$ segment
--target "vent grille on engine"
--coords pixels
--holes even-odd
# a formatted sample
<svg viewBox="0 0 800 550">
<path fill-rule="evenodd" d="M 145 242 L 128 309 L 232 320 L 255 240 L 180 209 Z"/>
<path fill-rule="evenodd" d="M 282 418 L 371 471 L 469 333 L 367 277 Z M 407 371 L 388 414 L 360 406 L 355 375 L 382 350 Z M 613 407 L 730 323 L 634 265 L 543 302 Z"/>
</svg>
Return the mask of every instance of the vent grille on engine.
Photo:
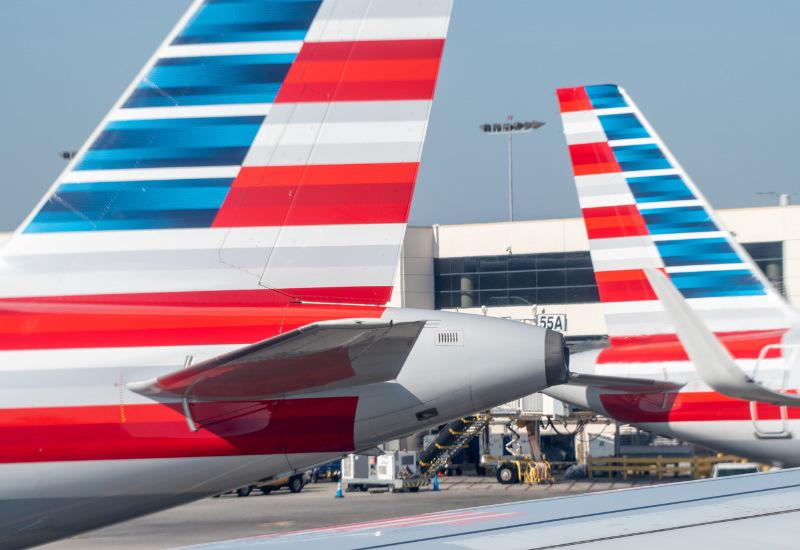
<svg viewBox="0 0 800 550">
<path fill-rule="evenodd" d="M 436 345 L 447 346 L 462 346 L 464 340 L 462 331 L 440 331 L 436 333 Z"/>
</svg>

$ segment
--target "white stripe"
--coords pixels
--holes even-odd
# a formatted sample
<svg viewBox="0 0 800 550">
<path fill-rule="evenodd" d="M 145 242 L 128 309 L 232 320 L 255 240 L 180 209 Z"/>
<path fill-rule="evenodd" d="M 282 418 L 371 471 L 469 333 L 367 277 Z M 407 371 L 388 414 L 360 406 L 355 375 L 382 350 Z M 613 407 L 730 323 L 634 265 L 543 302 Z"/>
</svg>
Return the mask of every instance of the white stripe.
<svg viewBox="0 0 800 550">
<path fill-rule="evenodd" d="M 644 267 L 663 268 L 663 262 L 655 247 L 651 245 L 645 245 L 643 246 L 634 246 L 606 249 L 608 248 L 601 249 L 591 248 L 591 256 L 593 265 L 595 272 L 600 272 L 633 269 L 641 269 Z"/>
<path fill-rule="evenodd" d="M 668 175 L 681 175 L 679 171 L 671 168 L 669 169 L 645 170 L 638 171 L 634 171 L 622 172 L 622 175 L 627 178 L 628 177 L 634 178 L 645 177 L 661 176 Z"/>
<path fill-rule="evenodd" d="M 250 246 L 255 242 L 274 243 L 280 233 L 280 245 L 289 247 L 399 245 L 404 235 L 405 224 L 388 224 L 250 227 L 122 231 L 43 233 L 21 234 L 4 248 L 4 256 L 8 258 L 41 255 L 84 253 L 138 251 L 190 250 L 219 249 L 224 243 L 225 248 L 241 248 Z"/>
<path fill-rule="evenodd" d="M 425 120 L 395 120 L 391 121 L 336 123 L 311 123 L 267 124 L 254 140 L 253 147 L 268 146 L 330 144 L 386 143 L 395 143 L 414 142 L 421 143 L 427 124 Z"/>
<path fill-rule="evenodd" d="M 377 101 L 369 102 L 309 103 L 305 104 L 275 105 L 266 121 L 257 134 L 244 162 L 244 166 L 287 166 L 314 164 L 344 164 L 419 161 L 431 101 Z"/>
<path fill-rule="evenodd" d="M 567 140 L 568 144 L 588 143 L 603 142 L 607 139 L 601 124 L 597 116 L 592 111 L 581 111 L 562 114 L 562 122 Z"/>
<path fill-rule="evenodd" d="M 757 296 L 703 298 L 688 299 L 690 306 L 712 331 L 719 332 L 785 329 L 792 325 L 793 320 L 786 317 L 779 301 L 770 295 Z M 675 333 L 675 328 L 659 301 L 603 302 L 603 308 L 610 336 L 624 336 Z"/>
<path fill-rule="evenodd" d="M 257 265 L 239 265 L 218 261 L 202 266 L 193 265 L 185 269 L 174 263 L 165 266 L 147 265 L 136 268 L 117 264 L 104 270 L 72 271 L 59 275 L 40 271 L 2 279 L 3 297 L 35 297 L 107 294 L 192 292 L 238 290 L 263 290 L 267 287 L 275 288 L 381 287 L 392 286 L 397 259 L 396 254 L 389 254 L 375 246 L 353 247 L 345 254 L 333 249 L 320 260 L 318 253 L 326 248 L 304 248 L 302 252 L 295 251 L 291 256 L 278 254 L 283 248 L 275 249 L 276 266 L 270 265 L 266 272 L 267 277 L 262 284 L 260 277 L 265 268 L 270 251 L 263 249 L 263 257 Z M 338 265 L 331 264 L 331 258 L 339 261 Z M 307 265 L 296 266 L 293 262 L 300 262 Z"/>
<path fill-rule="evenodd" d="M 631 107 L 616 107 L 614 108 L 596 109 L 592 111 L 597 115 L 608 115 L 621 114 L 636 113 L 635 109 Z"/>
<path fill-rule="evenodd" d="M 712 238 L 725 238 L 727 241 L 728 233 L 721 231 L 706 231 L 704 232 L 678 233 L 670 234 L 654 234 L 650 236 L 655 242 L 681 240 L 688 240 Z"/>
<path fill-rule="evenodd" d="M 114 121 L 144 120 L 159 119 L 188 118 L 250 116 L 267 115 L 272 107 L 272 103 L 262 103 L 258 104 L 228 104 L 218 105 L 184 106 L 136 108 L 119 109 L 111 113 L 109 120 Z"/>
<path fill-rule="evenodd" d="M 0 286 L 4 297 L 203 291 L 212 290 L 252 290 L 269 288 L 292 288 L 392 286 L 405 224 L 374 224 L 370 225 L 231 228 L 48 234 L 23 234 L 13 241 L 3 257 L 7 268 L 0 272 Z"/>
<path fill-rule="evenodd" d="M 770 296 L 762 295 L 760 296 L 716 297 L 708 298 L 693 298 L 686 300 L 696 312 L 707 311 L 726 311 L 730 310 L 742 312 L 748 309 L 757 310 L 774 306 L 774 301 Z M 663 311 L 663 307 L 658 300 L 647 300 L 645 301 L 610 302 L 603 303 L 603 310 L 613 314 L 622 313 L 638 313 Z"/>
<path fill-rule="evenodd" d="M 623 194 L 592 196 L 579 195 L 580 208 L 590 208 L 610 206 L 635 205 L 635 200 L 632 194 L 628 193 Z"/>
<path fill-rule="evenodd" d="M 741 308 L 713 311 L 698 312 L 699 316 L 711 331 L 718 332 L 726 332 L 750 330 L 765 330 L 786 329 L 791 323 L 779 317 L 780 310 L 773 308 L 750 309 L 744 315 Z M 665 311 L 651 311 L 649 312 L 615 313 L 605 314 L 610 337 L 656 334 L 675 334 L 675 329 Z"/>
<path fill-rule="evenodd" d="M 566 139 L 568 145 L 603 142 L 607 141 L 607 138 L 597 116 L 591 111 L 579 111 L 562 114 L 562 122 Z"/>
<path fill-rule="evenodd" d="M 320 42 L 335 41 L 369 40 L 418 39 L 445 38 L 452 8 L 452 0 L 425 0 L 397 2 L 396 0 L 350 0 L 346 2 L 331 0 L 325 0 L 320 7 L 306 37 L 306 41 Z"/>
<path fill-rule="evenodd" d="M 302 40 L 290 41 L 242 42 L 175 45 L 171 45 L 162 49 L 159 53 L 159 58 L 191 57 L 236 55 L 298 53 L 304 44 Z"/>
<path fill-rule="evenodd" d="M 602 132 L 586 132 L 584 133 L 569 133 L 565 134 L 567 144 L 571 145 L 605 142 L 606 140 L 606 135 Z"/>
<path fill-rule="evenodd" d="M 622 188 L 628 188 L 628 184 L 623 174 L 621 173 L 608 173 L 604 174 L 599 174 L 575 176 L 576 185 L 582 192 L 592 188 L 602 187 L 601 188 L 612 185 Z"/>
<path fill-rule="evenodd" d="M 115 405 L 153 404 L 153 400 L 121 387 L 127 382 L 150 379 L 182 369 L 189 355 L 195 364 L 250 344 L 242 341 L 242 344 L 181 346 L 167 347 L 54 349 L 0 352 L 3 367 L 0 373 L 3 383 L 0 387 L 0 400 L 5 408 L 15 408 Z M 37 380 L 36 391 L 29 391 L 30 381 Z"/>
<path fill-rule="evenodd" d="M 137 181 L 179 179 L 212 178 L 235 178 L 240 170 L 240 166 L 214 166 L 211 167 L 150 168 L 146 169 L 100 170 L 74 171 L 65 174 L 60 180 L 59 184 L 123 181 Z"/>
<path fill-rule="evenodd" d="M 644 236 L 614 237 L 601 239 L 594 239 L 590 240 L 591 250 L 603 250 L 625 248 L 649 246 L 654 247 L 654 246 L 648 234 Z"/>
<path fill-rule="evenodd" d="M 669 273 L 684 273 L 695 272 L 720 271 L 750 269 L 750 265 L 743 263 L 732 263 L 728 264 L 712 264 L 692 265 L 668 267 L 665 269 Z"/>
<path fill-rule="evenodd" d="M 635 200 L 632 195 L 628 185 L 624 178 L 621 177 L 617 178 L 606 178 L 578 183 L 577 188 L 578 194 L 580 198 L 590 198 L 610 196 L 625 196 L 623 204 L 630 205 L 635 204 Z"/>
<path fill-rule="evenodd" d="M 336 225 L 302 226 L 286 226 L 281 228 L 280 237 L 278 241 L 278 247 L 317 246 L 344 246 L 401 245 L 405 231 L 405 224 L 397 223 L 395 224 Z"/>
<path fill-rule="evenodd" d="M 610 375 L 627 375 L 633 377 L 653 378 L 657 380 L 674 379 L 673 374 L 680 371 L 687 372 L 694 372 L 694 366 L 689 360 L 681 361 L 635 362 L 607 362 L 597 365 L 595 372 L 599 374 Z M 782 370 L 786 361 L 782 358 L 770 358 L 759 361 L 755 359 L 737 359 L 736 362 L 739 367 L 749 373 L 759 364 L 759 370 L 769 371 Z M 664 371 L 670 374 L 669 378 L 664 378 Z M 619 348 L 625 348 L 622 344 Z"/>
<path fill-rule="evenodd" d="M 634 256 L 635 257 L 600 261 L 593 260 L 593 264 L 596 271 L 601 272 L 640 269 L 646 267 L 650 267 L 656 269 L 662 268 L 663 264 L 660 257 Z"/>
<path fill-rule="evenodd" d="M 306 42 L 327 42 L 350 41 L 387 40 L 445 39 L 450 17 L 408 17 L 406 18 L 383 18 L 323 20 L 315 19 L 306 37 Z"/>
<path fill-rule="evenodd" d="M 576 111 L 572 112 L 562 113 L 562 122 L 564 129 L 564 133 L 569 134 L 573 133 L 596 132 L 604 133 L 595 111 Z"/>
<path fill-rule="evenodd" d="M 652 144 L 656 144 L 652 138 L 632 138 L 630 139 L 610 140 L 608 144 L 612 147 L 617 147 L 637 145 Z"/>
<path fill-rule="evenodd" d="M 675 208 L 693 206 L 703 206 L 702 201 L 689 199 L 689 200 L 664 201 L 658 202 L 638 203 L 637 205 L 639 210 L 643 212 L 651 209 L 668 208 Z"/>
<path fill-rule="evenodd" d="M 240 344 L 165 346 L 71 349 L 20 350 L 0 351 L 0 373 L 17 372 L 29 372 L 47 370 L 73 370 L 80 369 L 116 371 L 123 367 L 150 368 L 162 369 L 164 374 L 184 367 L 186 356 L 191 355 L 195 364 L 230 351 L 248 343 L 244 342 Z"/>
</svg>

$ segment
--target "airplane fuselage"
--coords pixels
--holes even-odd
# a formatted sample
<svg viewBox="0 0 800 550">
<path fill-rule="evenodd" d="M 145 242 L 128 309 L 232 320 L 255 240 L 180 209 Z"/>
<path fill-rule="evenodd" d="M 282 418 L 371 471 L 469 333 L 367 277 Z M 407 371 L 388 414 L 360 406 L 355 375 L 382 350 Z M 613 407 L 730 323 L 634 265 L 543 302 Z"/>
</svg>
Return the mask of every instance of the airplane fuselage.
<svg viewBox="0 0 800 550">
<path fill-rule="evenodd" d="M 571 358 L 570 370 L 578 372 L 668 381 L 683 386 L 677 391 L 642 393 L 616 392 L 592 388 L 560 386 L 545 390 L 549 395 L 667 437 L 676 438 L 708 448 L 783 466 L 800 466 L 800 407 L 779 406 L 733 398 L 714 391 L 701 381 L 677 338 L 662 339 L 657 342 L 637 343 L 578 353 Z M 790 392 L 800 387 L 798 368 L 800 364 L 800 333 L 796 327 L 792 329 L 753 331 L 717 335 L 745 373 L 767 386 L 779 391 Z"/>
<path fill-rule="evenodd" d="M 468 315 L 404 309 L 293 304 L 272 308 L 157 307 L 72 304 L 8 303 L 3 306 L 6 317 L 16 322 L 6 324 L 0 388 L 4 406 L 0 411 L 0 547 L 17 547 L 41 543 L 213 494 L 291 470 L 299 470 L 355 450 L 369 447 L 538 390 L 565 373 L 554 366 L 561 340 L 529 325 Z M 191 430 L 179 400 L 156 401 L 130 390 L 126 384 L 176 371 L 191 357 L 197 362 L 316 320 L 371 317 L 397 320 L 427 320 L 396 381 L 269 400 L 192 403 L 193 420 L 200 429 Z"/>
</svg>

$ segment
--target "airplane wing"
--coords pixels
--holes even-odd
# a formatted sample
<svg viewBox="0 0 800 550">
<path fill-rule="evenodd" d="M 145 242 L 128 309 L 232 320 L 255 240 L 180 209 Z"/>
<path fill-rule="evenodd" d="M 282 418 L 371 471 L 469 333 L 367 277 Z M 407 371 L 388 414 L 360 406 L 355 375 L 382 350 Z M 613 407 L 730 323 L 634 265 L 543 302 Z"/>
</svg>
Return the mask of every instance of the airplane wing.
<svg viewBox="0 0 800 550">
<path fill-rule="evenodd" d="M 635 378 L 576 373 L 571 373 L 566 385 L 590 387 L 595 388 L 623 392 L 653 392 L 676 391 L 684 385 L 668 381 L 643 378 Z"/>
<path fill-rule="evenodd" d="M 129 383 L 128 387 L 133 391 L 152 397 L 178 397 L 193 401 L 227 401 L 263 399 L 275 396 L 301 392 L 306 393 L 391 380 L 396 378 L 425 323 L 424 321 L 398 322 L 369 319 L 346 319 L 314 323 L 154 379 Z"/>
<path fill-rule="evenodd" d="M 645 268 L 644 272 L 654 291 L 661 302 L 668 316 L 675 326 L 679 338 L 701 379 L 713 389 L 728 396 L 752 401 L 758 401 L 781 405 L 800 406 L 800 396 L 773 391 L 758 383 L 744 373 L 731 356 L 728 351 L 691 308 L 681 294 L 664 274 L 656 269 Z"/>
<path fill-rule="evenodd" d="M 193 546 L 192 549 L 217 550 L 292 548 L 335 550 L 345 549 L 416 548 L 451 550 L 460 548 L 474 550 L 502 548 L 506 550 L 539 550 L 570 547 L 613 550 L 721 548 L 735 549 L 796 547 L 796 526 L 800 518 L 800 469 L 685 482 L 564 497 L 535 500 L 306 530 L 282 535 L 271 535 Z"/>
</svg>

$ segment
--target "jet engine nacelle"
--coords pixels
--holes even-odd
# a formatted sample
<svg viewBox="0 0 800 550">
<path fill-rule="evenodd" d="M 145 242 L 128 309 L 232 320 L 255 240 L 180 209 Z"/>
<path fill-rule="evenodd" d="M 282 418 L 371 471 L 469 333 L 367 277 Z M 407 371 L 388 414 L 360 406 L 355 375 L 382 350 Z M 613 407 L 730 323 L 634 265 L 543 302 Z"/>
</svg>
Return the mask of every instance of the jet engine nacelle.
<svg viewBox="0 0 800 550">
<path fill-rule="evenodd" d="M 567 362 L 568 353 L 561 333 L 519 322 L 476 315 L 408 309 L 390 309 L 382 316 L 397 321 L 426 320 L 426 324 L 409 355 L 396 381 L 372 385 L 360 391 L 355 433 L 357 447 L 364 448 L 439 424 L 461 416 L 490 408 L 539 391 L 549 386 L 564 383 L 568 379 Z"/>
</svg>

